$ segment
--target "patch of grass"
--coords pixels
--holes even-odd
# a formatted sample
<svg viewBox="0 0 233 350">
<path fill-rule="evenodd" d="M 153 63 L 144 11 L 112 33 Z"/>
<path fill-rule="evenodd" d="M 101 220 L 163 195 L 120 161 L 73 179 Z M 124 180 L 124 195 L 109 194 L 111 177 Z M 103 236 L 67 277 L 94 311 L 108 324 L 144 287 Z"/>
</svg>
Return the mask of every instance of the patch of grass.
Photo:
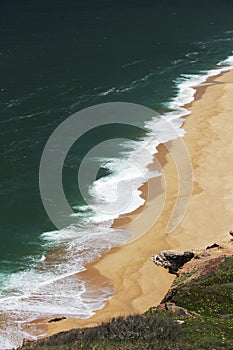
<svg viewBox="0 0 233 350">
<path fill-rule="evenodd" d="M 181 286 L 177 286 L 176 291 L 170 300 L 178 305 L 206 316 L 233 313 L 233 258 L 225 258 L 225 261 L 215 270 L 189 282 Z"/>
<path fill-rule="evenodd" d="M 58 334 L 47 339 L 39 341 L 34 345 L 23 349 L 43 350 L 149 350 L 233 350 L 233 257 L 229 257 L 215 269 L 210 272 L 196 279 L 175 286 L 175 291 L 170 296 L 168 301 L 175 303 L 180 307 L 198 313 L 191 316 L 182 316 L 179 312 L 165 311 L 152 308 L 143 315 L 137 315 L 117 318 L 94 328 L 75 330 Z"/>
<path fill-rule="evenodd" d="M 174 282 L 175 285 L 179 284 L 183 282 L 196 273 L 196 270 L 191 271 L 193 272 L 187 273 L 183 273 L 180 277 L 176 278 L 176 280 Z"/>
<path fill-rule="evenodd" d="M 170 319 L 153 315 L 149 317 L 144 315 L 133 315 L 133 316 L 113 318 L 112 320 L 97 327 L 80 330 L 76 330 L 61 333 L 44 340 L 38 341 L 36 345 L 29 349 L 55 349 L 53 348 L 66 349 L 112 349 L 116 345 L 117 345 L 116 349 L 120 349 L 120 345 L 124 349 L 137 348 L 140 344 L 144 344 L 144 348 L 152 349 L 152 346 L 156 345 L 162 342 L 171 344 L 181 336 L 181 328 Z"/>
<path fill-rule="evenodd" d="M 153 307 L 147 314 L 167 315 L 168 318 L 183 320 L 184 322 L 181 326 L 183 331 L 182 342 L 188 346 L 184 349 L 222 349 L 233 350 L 233 257 L 228 257 L 215 269 L 208 273 L 181 285 L 177 285 L 168 300 L 169 301 L 192 312 L 200 314 L 189 317 L 180 317 L 176 312 L 157 310 Z M 207 263 L 210 268 L 213 263 Z"/>
</svg>

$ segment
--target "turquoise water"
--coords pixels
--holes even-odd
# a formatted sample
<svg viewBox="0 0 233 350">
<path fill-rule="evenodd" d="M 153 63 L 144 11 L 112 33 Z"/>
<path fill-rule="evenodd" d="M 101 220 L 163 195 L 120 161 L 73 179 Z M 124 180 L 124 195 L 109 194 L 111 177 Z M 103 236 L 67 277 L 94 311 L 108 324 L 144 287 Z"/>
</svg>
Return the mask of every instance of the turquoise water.
<svg viewBox="0 0 233 350">
<path fill-rule="evenodd" d="M 16 317 L 21 321 L 40 315 L 66 314 L 87 317 L 91 315 L 93 310 L 102 306 L 104 301 L 113 294 L 110 286 L 104 286 L 100 292 L 100 301 L 85 298 L 83 293 L 87 287 L 82 280 L 78 285 L 72 280 L 72 274 L 83 269 L 83 264 L 100 255 L 102 250 L 124 242 L 128 237 L 122 231 L 116 232 L 101 224 L 100 218 L 87 207 L 77 187 L 77 169 L 84 154 L 94 145 L 110 137 L 117 135 L 135 140 L 143 136 L 135 131 L 122 129 L 112 131 L 108 129 L 92 133 L 81 140 L 78 146 L 71 149 L 65 163 L 63 178 L 65 194 L 78 216 L 76 228 L 66 228 L 58 233 L 49 219 L 42 204 L 39 189 L 39 166 L 42 153 L 48 138 L 55 128 L 69 116 L 82 109 L 99 103 L 120 101 L 137 103 L 151 108 L 162 114 L 167 113 L 170 108 L 192 98 L 192 93 L 188 88 L 190 81 L 196 82 L 211 69 L 221 68 L 217 64 L 232 55 L 233 45 L 233 34 L 232 3 L 223 0 L 219 5 L 217 1 L 181 1 L 174 6 L 173 1 L 48 1 L 2 1 L 0 15 L 0 106 L 0 157 L 1 161 L 0 184 L 0 211 L 1 215 L 0 236 L 1 241 L 0 254 L 0 306 L 4 331 L 0 337 L 0 349 L 19 342 L 23 335 L 8 317 L 7 312 L 18 309 Z M 53 296 L 42 303 L 22 301 L 22 296 L 37 295 L 48 296 L 54 288 L 54 283 L 58 283 L 57 290 L 62 286 L 63 293 L 57 297 L 64 307 Z M 103 167 L 99 174 L 100 178 L 117 170 L 116 183 L 125 176 L 123 162 L 115 162 L 111 169 Z M 74 296 L 72 300 L 66 298 L 71 290 Z M 96 192 L 96 202 L 100 193 Z M 173 114 L 180 114 L 176 109 Z"/>
</svg>

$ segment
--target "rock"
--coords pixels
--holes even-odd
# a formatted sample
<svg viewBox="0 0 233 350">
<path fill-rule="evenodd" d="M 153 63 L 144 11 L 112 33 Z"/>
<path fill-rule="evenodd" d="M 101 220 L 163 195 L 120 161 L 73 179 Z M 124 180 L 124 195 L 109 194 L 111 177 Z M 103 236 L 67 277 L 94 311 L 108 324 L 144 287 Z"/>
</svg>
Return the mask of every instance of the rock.
<svg viewBox="0 0 233 350">
<path fill-rule="evenodd" d="M 48 321 L 48 323 L 57 322 L 61 321 L 66 319 L 66 317 L 59 317 L 51 319 Z"/>
<path fill-rule="evenodd" d="M 172 312 L 173 313 L 177 315 L 175 316 L 184 317 L 189 317 L 195 315 L 199 315 L 194 312 L 190 312 L 186 309 L 182 307 L 177 306 L 175 303 L 169 302 L 164 302 L 166 303 L 162 303 L 157 306 L 157 310 L 168 311 Z"/>
<path fill-rule="evenodd" d="M 172 251 L 166 250 L 168 251 L 161 251 L 159 255 L 155 255 L 153 258 L 154 263 L 159 266 L 161 266 L 169 270 L 169 273 L 178 275 L 177 274 L 178 269 L 183 266 L 186 262 L 190 261 L 194 256 L 194 254 L 192 251 L 180 252 Z"/>
<path fill-rule="evenodd" d="M 219 248 L 220 246 L 216 243 L 215 243 L 211 245 L 206 247 L 207 251 L 209 249 L 215 248 Z"/>
<path fill-rule="evenodd" d="M 24 338 L 23 340 L 22 347 L 19 347 L 15 350 L 19 350 L 23 348 L 24 347 L 32 347 L 33 345 L 33 343 L 34 345 L 36 341 L 35 340 L 31 341 L 33 340 L 28 340 Z"/>
<path fill-rule="evenodd" d="M 233 235 L 233 230 L 230 230 L 229 233 L 232 237 Z"/>
<path fill-rule="evenodd" d="M 178 324 L 182 324 L 186 322 L 183 320 L 176 320 L 175 322 Z"/>
<path fill-rule="evenodd" d="M 233 315 L 233 314 L 220 314 L 219 317 L 223 319 L 227 318 L 231 318 Z"/>
</svg>

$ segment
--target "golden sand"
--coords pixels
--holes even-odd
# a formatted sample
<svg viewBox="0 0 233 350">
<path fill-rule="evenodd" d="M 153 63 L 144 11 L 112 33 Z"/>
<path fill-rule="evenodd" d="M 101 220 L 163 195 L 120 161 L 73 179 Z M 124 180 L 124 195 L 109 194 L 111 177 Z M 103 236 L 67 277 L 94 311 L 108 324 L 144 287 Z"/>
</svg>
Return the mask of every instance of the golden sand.
<svg viewBox="0 0 233 350">
<path fill-rule="evenodd" d="M 167 192 L 165 205 L 161 215 L 152 228 L 142 236 L 128 244 L 118 248 L 114 248 L 108 253 L 103 255 L 100 260 L 93 264 L 88 265 L 83 277 L 96 282 L 104 278 L 110 280 L 114 289 L 114 297 L 108 301 L 103 309 L 96 312 L 94 316 L 86 320 L 70 319 L 48 324 L 48 335 L 74 328 L 96 325 L 115 316 L 144 312 L 149 308 L 158 304 L 167 292 L 174 278 L 164 269 L 156 266 L 152 261 L 153 254 L 165 249 L 185 250 L 195 248 L 202 248 L 211 243 L 228 239 L 228 231 L 232 228 L 233 222 L 233 77 L 233 70 L 214 78 L 209 79 L 207 84 L 197 89 L 194 102 L 188 106 L 192 114 L 186 118 L 184 125 L 185 133 L 184 140 L 191 158 L 194 176 L 192 199 L 185 217 L 180 225 L 171 233 L 166 233 L 166 227 L 178 194 L 178 178 L 175 163 L 163 144 L 159 146 L 159 152 L 156 156 L 163 168 Z M 134 220 L 140 213 L 140 209 L 125 219 L 121 218 L 114 223 L 115 227 L 126 223 L 126 228 L 136 232 L 144 231 L 144 227 L 136 224 L 134 228 Z M 158 190 L 157 196 L 152 196 L 142 209 L 145 220 L 156 213 L 156 207 L 161 195 Z M 144 184 L 141 189 L 145 197 L 148 184 Z M 161 184 L 157 183 L 153 188 L 158 188 Z"/>
</svg>

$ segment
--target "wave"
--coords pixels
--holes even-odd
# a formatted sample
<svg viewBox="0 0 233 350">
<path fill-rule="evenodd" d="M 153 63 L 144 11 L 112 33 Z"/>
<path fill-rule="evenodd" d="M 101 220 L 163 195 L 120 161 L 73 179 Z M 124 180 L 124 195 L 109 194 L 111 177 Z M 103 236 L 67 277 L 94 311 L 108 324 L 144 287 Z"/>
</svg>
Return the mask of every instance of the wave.
<svg viewBox="0 0 233 350">
<path fill-rule="evenodd" d="M 123 157 L 119 159 L 106 160 L 107 167 L 111 171 L 111 175 L 98 180 L 91 186 L 90 191 L 97 202 L 106 203 L 100 207 L 109 213 L 105 215 L 98 214 L 98 204 L 94 209 L 97 213 L 97 215 L 88 220 L 99 223 L 105 220 L 117 218 L 120 214 L 132 212 L 145 202 L 141 197 L 141 193 L 138 189 L 143 183 L 152 177 L 156 176 L 160 176 L 160 173 L 150 173 L 147 166 L 152 162 L 153 156 L 156 152 L 156 148 L 159 144 L 178 137 L 183 136 L 184 132 L 181 127 L 183 123 L 182 117 L 191 113 L 184 106 L 192 102 L 196 91 L 195 87 L 197 87 L 204 83 L 209 77 L 217 75 L 233 67 L 233 56 L 231 56 L 219 63 L 215 69 L 204 71 L 199 74 L 181 74 L 174 82 L 177 88 L 177 96 L 167 103 L 168 112 L 162 116 L 172 124 L 173 128 L 168 133 L 167 125 L 160 118 L 156 117 L 145 123 L 145 128 L 149 131 L 146 137 L 137 142 L 129 142 L 124 144 L 132 149 L 128 152 L 123 153 Z M 113 209 L 116 198 L 121 209 L 115 213 Z M 130 198 L 127 203 L 126 198 Z"/>
<path fill-rule="evenodd" d="M 180 77 L 175 80 L 175 83 L 177 87 L 177 96 L 171 101 L 166 105 L 171 109 L 178 112 L 179 117 L 179 112 L 184 112 L 185 116 L 188 112 L 183 106 L 192 102 L 193 102 L 196 90 L 195 88 L 199 86 L 205 82 L 209 77 L 218 75 L 233 68 L 233 56 L 229 56 L 228 58 L 222 61 L 217 64 L 215 69 L 207 70 L 209 71 L 204 71 L 199 74 L 181 74 Z"/>
<path fill-rule="evenodd" d="M 129 68 L 127 67 L 133 66 L 137 64 L 145 62 L 142 60 L 135 60 L 126 64 L 121 65 L 121 68 L 125 69 L 123 68 Z"/>
<path fill-rule="evenodd" d="M 111 87 L 109 88 L 105 91 L 99 93 L 98 96 L 100 97 L 107 96 L 113 94 L 119 94 L 127 92 L 138 88 L 142 86 L 142 82 L 143 83 L 153 76 L 153 74 L 151 73 L 149 73 L 144 76 L 138 79 L 133 81 L 127 86 Z"/>
<path fill-rule="evenodd" d="M 91 227 L 85 230 L 81 230 L 74 225 L 59 231 L 52 231 L 43 233 L 42 238 L 45 252 L 42 257 L 34 258 L 34 262 L 29 269 L 5 276 L 1 287 L 0 308 L 1 318 L 6 319 L 13 331 L 7 341 L 5 339 L 5 331 L 0 328 L 0 345 L 5 344 L 2 349 L 20 345 L 25 335 L 23 327 L 18 328 L 20 323 L 43 317 L 49 318 L 55 315 L 70 317 L 87 318 L 92 316 L 95 311 L 103 307 L 106 301 L 114 294 L 111 285 L 107 282 L 100 283 L 98 286 L 87 285 L 87 282 L 81 279 L 77 273 L 85 270 L 85 265 L 99 257 L 103 252 L 108 250 L 114 245 L 124 244 L 128 237 L 125 232 L 102 227 Z M 32 339 L 28 333 L 27 338 Z"/>
<path fill-rule="evenodd" d="M 228 68 L 233 68 L 233 56 L 229 56 L 228 58 L 218 63 L 218 66 L 222 67 L 219 69 L 222 71 L 230 69 Z"/>
<path fill-rule="evenodd" d="M 195 87 L 204 83 L 208 77 L 216 75 L 233 68 L 233 55 L 218 63 L 215 69 L 204 71 L 199 74 L 181 74 L 174 82 L 176 89 L 176 96 L 166 104 L 168 111 L 162 116 L 174 126 L 170 132 L 161 118 L 156 117 L 145 123 L 145 128 L 148 132 L 146 136 L 138 141 L 129 141 L 122 143 L 122 150 L 118 158 L 105 159 L 104 166 L 110 170 L 110 174 L 95 181 L 90 187 L 90 195 L 96 200 L 92 206 L 88 205 L 75 208 L 79 210 L 77 214 L 83 226 L 71 226 L 58 231 L 45 232 L 41 236 L 42 244 L 44 249 L 43 254 L 35 258 L 32 268 L 9 275 L 2 280 L 0 303 L 0 310 L 1 316 L 8 320 L 9 326 L 7 333 L 12 338 L 6 337 L 6 332 L 0 328 L 0 344 L 6 349 L 20 344 L 25 336 L 24 327 L 19 327 L 19 323 L 41 317 L 48 317 L 56 315 L 71 317 L 86 318 L 91 316 L 95 310 L 102 308 L 107 299 L 113 295 L 113 291 L 110 285 L 104 284 L 94 288 L 91 295 L 87 296 L 86 291 L 90 292 L 91 287 L 87 286 L 86 282 L 78 277 L 77 273 L 84 271 L 86 264 L 98 258 L 103 252 L 108 250 L 113 246 L 122 245 L 130 238 L 130 234 L 125 231 L 110 228 L 113 220 L 121 214 L 131 212 L 143 204 L 144 200 L 141 196 L 140 186 L 149 179 L 156 176 L 160 176 L 160 172 L 151 171 L 147 166 L 152 162 L 156 149 L 159 144 L 184 135 L 182 127 L 183 121 L 182 117 L 190 113 L 184 106 L 194 100 Z M 101 96 L 125 91 L 136 87 L 144 81 L 151 78 L 152 74 L 148 74 L 138 80 L 134 80 L 128 87 L 111 88 L 99 94 Z"/>
</svg>

